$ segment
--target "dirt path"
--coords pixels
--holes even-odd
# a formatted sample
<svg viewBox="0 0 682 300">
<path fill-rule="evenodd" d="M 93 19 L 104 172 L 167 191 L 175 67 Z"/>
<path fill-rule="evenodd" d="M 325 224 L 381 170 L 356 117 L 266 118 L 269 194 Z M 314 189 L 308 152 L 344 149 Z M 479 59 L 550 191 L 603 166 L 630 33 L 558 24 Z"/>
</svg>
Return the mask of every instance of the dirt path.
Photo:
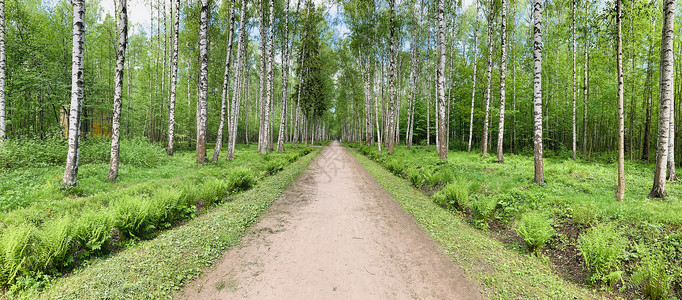
<svg viewBox="0 0 682 300">
<path fill-rule="evenodd" d="M 467 281 L 458 266 L 445 256 L 438 246 L 388 194 L 345 148 L 335 142 L 321 153 L 264 216 L 261 221 L 250 229 L 240 246 L 227 252 L 220 263 L 186 288 L 180 299 L 482 299 L 477 286 Z"/>
</svg>

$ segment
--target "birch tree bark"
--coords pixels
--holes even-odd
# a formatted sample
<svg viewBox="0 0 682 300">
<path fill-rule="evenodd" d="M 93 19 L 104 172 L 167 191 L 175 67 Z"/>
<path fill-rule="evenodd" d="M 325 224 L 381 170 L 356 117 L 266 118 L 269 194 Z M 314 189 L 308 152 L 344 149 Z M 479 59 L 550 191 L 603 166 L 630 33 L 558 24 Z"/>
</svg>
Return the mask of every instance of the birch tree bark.
<svg viewBox="0 0 682 300">
<path fill-rule="evenodd" d="M 224 71 L 224 75 L 222 89 L 221 113 L 219 126 L 214 150 L 212 158 L 212 162 L 217 162 L 218 160 L 222 145 L 223 136 L 223 132 L 227 110 L 229 94 L 229 82 L 232 51 L 233 43 L 234 21 L 234 4 L 235 0 L 230 0 L 228 3 L 227 13 L 229 17 L 228 23 L 226 47 L 226 55 Z M 229 127 L 232 124 L 228 124 Z"/>
<path fill-rule="evenodd" d="M 675 0 L 664 0 L 663 11 L 663 19 L 660 61 L 659 107 L 659 118 L 658 141 L 653 186 L 651 191 L 648 196 L 651 198 L 663 198 L 667 197 L 665 188 L 666 182 L 666 173 L 668 158 L 673 153 L 668 153 L 669 148 L 670 112 L 674 95 L 673 40 L 674 28 Z"/>
<path fill-rule="evenodd" d="M 127 18 L 127 0 L 117 0 L 119 2 L 118 9 L 119 7 L 118 30 L 118 44 L 115 77 L 114 102 L 112 122 L 110 161 L 110 166 L 107 180 L 112 182 L 116 181 L 118 175 L 119 161 L 120 135 L 120 123 L 122 106 L 123 80 L 127 42 L 128 21 Z"/>
<path fill-rule="evenodd" d="M 616 200 L 624 200 L 624 119 L 624 96 L 623 77 L 622 54 L 622 0 L 616 0 L 617 10 L 617 27 L 618 32 L 617 43 L 617 60 L 618 82 L 617 100 L 618 110 L 618 168 L 618 182 L 616 194 Z"/>
<path fill-rule="evenodd" d="M 273 102 L 272 100 L 274 92 L 273 64 L 274 58 L 274 21 L 275 17 L 274 10 L 274 0 L 269 0 L 269 22 L 268 45 L 268 63 L 267 65 L 268 87 L 266 95 L 265 127 L 266 142 L 267 144 L 266 151 L 273 151 L 272 142 L 272 121 L 271 114 L 273 106 Z"/>
<path fill-rule="evenodd" d="M 573 160 L 575 160 L 576 144 L 575 118 L 575 99 L 576 95 L 575 88 L 576 87 L 575 82 L 575 1 L 577 0 L 572 0 L 571 5 L 571 9 L 573 21 L 571 28 L 571 34 L 573 38 L 573 95 L 573 141 L 571 144 L 573 148 Z"/>
<path fill-rule="evenodd" d="M 260 75 L 259 73 L 260 80 L 259 103 L 259 129 L 258 148 L 258 152 L 263 154 L 267 152 L 266 137 L 266 132 L 263 130 L 266 128 L 265 121 L 265 104 L 266 100 L 265 93 L 267 89 L 267 84 L 268 84 L 266 75 L 267 71 L 267 59 L 266 61 L 267 53 L 266 43 L 267 41 L 267 30 L 265 22 L 265 17 L 264 0 L 259 0 L 259 27 L 260 55 Z"/>
<path fill-rule="evenodd" d="M 445 55 L 446 51 L 445 42 L 444 9 L 444 0 L 438 0 L 438 8 L 437 17 L 438 27 L 439 43 L 438 48 L 440 57 L 436 74 L 437 78 L 438 94 L 438 112 L 439 116 L 438 120 L 439 136 L 438 150 L 439 154 L 439 159 L 447 159 L 448 147 L 445 114 L 446 111 L 444 79 L 445 61 Z"/>
<path fill-rule="evenodd" d="M 0 144 L 6 137 L 6 120 L 5 97 L 5 11 L 4 13 L 5 2 L 4 0 L 0 0 Z"/>
<path fill-rule="evenodd" d="M 247 75 L 243 79 L 244 58 L 247 46 L 246 41 L 246 17 L 248 0 L 242 0 L 241 2 L 238 45 L 237 54 L 237 62 L 234 68 L 233 94 L 232 98 L 229 125 L 227 160 L 230 161 L 234 159 L 234 155 L 236 143 L 237 132 L 242 81 L 246 80 L 248 85 L 249 76 L 247 71 Z M 245 100 L 245 123 L 248 124 L 248 96 Z M 248 127 L 246 126 L 245 139 L 248 146 Z"/>
<path fill-rule="evenodd" d="M 644 104 L 646 113 L 645 114 L 645 124 L 643 136 L 642 141 L 642 149 L 641 160 L 649 162 L 649 157 L 651 121 L 652 107 L 653 88 L 651 87 L 653 79 L 652 80 L 653 74 L 653 57 L 654 41 L 653 37 L 654 31 L 654 20 L 652 16 L 652 21 L 651 32 L 649 40 L 649 46 L 647 62 L 647 71 L 646 76 L 644 96 L 646 100 Z"/>
<path fill-rule="evenodd" d="M 487 155 L 488 148 L 489 122 L 489 113 L 491 93 L 492 69 L 492 54 L 493 50 L 492 37 L 492 25 L 494 17 L 493 16 L 493 8 L 494 2 L 493 0 L 489 0 L 488 15 L 488 55 L 486 75 L 487 77 L 487 83 L 485 99 L 484 112 L 484 119 L 482 135 L 482 155 Z"/>
<path fill-rule="evenodd" d="M 583 104 L 584 108 L 583 115 L 583 157 L 586 158 L 587 156 L 587 134 L 588 130 L 587 123 L 587 114 L 588 92 L 588 72 L 589 68 L 588 43 L 588 31 L 587 27 L 588 11 L 588 6 L 590 5 L 585 5 L 585 28 L 584 33 L 585 37 L 584 46 L 584 67 L 583 90 Z"/>
<path fill-rule="evenodd" d="M 208 26 L 208 20 L 209 0 L 201 0 L 200 25 L 199 33 L 200 67 L 199 88 L 197 106 L 198 113 L 197 124 L 197 142 L 196 149 L 197 163 L 202 164 L 206 161 L 206 142 L 207 120 L 207 101 L 208 79 L 208 42 L 207 38 Z"/>
<path fill-rule="evenodd" d="M 505 90 L 506 84 L 506 66 L 507 54 L 506 43 L 507 45 L 506 36 L 507 32 L 506 27 L 506 13 L 507 5 L 506 0 L 501 0 L 501 50 L 500 73 L 500 110 L 498 130 L 497 153 L 498 163 L 504 163 L 503 150 L 505 111 L 506 92 Z"/>
<path fill-rule="evenodd" d="M 390 0 L 390 29 L 389 52 L 390 63 L 389 70 L 389 86 L 388 121 L 387 132 L 388 130 L 387 143 L 387 151 L 392 154 L 394 149 L 395 135 L 394 127 L 395 113 L 395 95 L 396 93 L 395 88 L 396 58 L 394 41 L 395 37 L 395 26 L 394 22 L 395 16 L 395 5 L 397 0 Z"/>
<path fill-rule="evenodd" d="M 84 46 L 85 28 L 84 24 L 85 12 L 85 0 L 73 0 L 73 28 L 72 65 L 72 77 L 71 98 L 69 120 L 68 149 L 65 170 L 62 182 L 62 186 L 67 187 L 76 187 L 80 147 L 80 116 L 83 99 L 84 71 Z"/>
<path fill-rule="evenodd" d="M 669 140 L 668 145 L 668 154 L 669 152 L 667 163 L 667 180 L 674 182 L 680 181 L 676 174 L 675 165 L 675 105 L 674 101 L 671 101 L 670 106 Z"/>
<path fill-rule="evenodd" d="M 534 25 L 533 30 L 534 34 L 533 43 L 534 69 L 534 154 L 534 181 L 538 184 L 544 183 L 543 159 L 542 122 L 542 0 L 533 0 L 533 21 Z"/>
<path fill-rule="evenodd" d="M 287 106 L 288 88 L 289 66 L 289 56 L 288 52 L 289 46 L 289 0 L 286 0 L 285 3 L 285 40 L 283 44 L 282 61 L 282 96 L 280 122 L 278 138 L 277 145 L 277 152 L 284 150 L 284 142 L 286 126 L 286 116 Z"/>
<path fill-rule="evenodd" d="M 406 141 L 407 149 L 411 148 L 414 126 L 414 111 L 417 99 L 418 87 L 420 71 L 420 63 L 419 65 L 420 56 L 421 26 L 421 15 L 420 13 L 415 26 L 413 37 L 412 45 L 413 55 L 412 78 L 412 95 L 410 103 L 409 113 L 407 134 Z M 422 12 L 423 10 L 423 4 L 422 6 Z"/>
<path fill-rule="evenodd" d="M 474 112 L 476 89 L 477 61 L 478 38 L 479 16 L 480 15 L 479 11 L 480 9 L 478 0 L 476 0 L 476 18 L 474 32 L 474 44 L 472 48 L 474 52 L 473 59 L 473 64 L 472 87 L 471 108 L 470 113 L 469 136 L 468 141 L 467 152 L 471 152 L 472 145 L 473 127 Z"/>
<path fill-rule="evenodd" d="M 174 153 L 174 135 L 175 113 L 176 92 L 178 76 L 178 52 L 180 9 L 180 0 L 175 0 L 176 12 L 174 18 L 174 25 L 173 29 L 174 33 L 173 46 L 173 51 L 171 65 L 171 87 L 169 103 L 169 115 L 168 138 L 168 143 L 167 154 L 171 157 Z M 172 11 L 172 4 L 171 6 L 171 13 Z"/>
</svg>

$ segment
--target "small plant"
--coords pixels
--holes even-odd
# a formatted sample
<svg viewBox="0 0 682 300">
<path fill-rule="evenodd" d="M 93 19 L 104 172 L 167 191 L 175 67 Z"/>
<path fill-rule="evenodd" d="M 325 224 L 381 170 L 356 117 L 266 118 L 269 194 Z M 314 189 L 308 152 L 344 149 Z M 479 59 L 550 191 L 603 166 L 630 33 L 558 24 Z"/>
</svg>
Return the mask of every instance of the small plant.
<svg viewBox="0 0 682 300">
<path fill-rule="evenodd" d="M 622 279 L 622 271 L 620 270 L 621 264 L 620 259 L 626 253 L 627 239 L 617 230 L 616 226 L 610 223 L 596 225 L 578 238 L 578 247 L 584 258 L 587 266 L 590 272 L 590 276 L 589 280 L 593 282 L 604 282 L 612 285 L 617 281 Z"/>
<path fill-rule="evenodd" d="M 494 213 L 497 205 L 497 200 L 493 197 L 489 197 L 483 196 L 481 197 L 477 197 L 471 202 L 469 206 L 473 213 L 476 219 L 475 222 L 476 226 L 481 229 L 487 229 L 489 220 L 492 219 Z"/>
<path fill-rule="evenodd" d="M 426 180 L 429 186 L 434 188 L 439 186 L 443 186 L 453 181 L 453 176 L 451 175 L 453 174 L 448 171 L 438 171 L 434 172 L 430 173 L 432 174 L 426 176 Z"/>
<path fill-rule="evenodd" d="M 451 183 L 447 185 L 441 190 L 435 194 L 433 198 L 435 203 L 447 209 L 454 210 L 458 210 L 462 211 L 469 203 L 469 183 L 461 178 L 457 178 Z"/>
<path fill-rule="evenodd" d="M 29 245 L 30 245 L 35 234 L 36 228 L 28 224 L 22 224 L 15 227 L 9 227 L 3 230 L 0 241 L 0 282 L 4 285 L 8 285 L 13 283 L 18 275 L 21 275 L 21 271 L 25 270 L 27 262 L 26 257 L 30 251 Z"/>
<path fill-rule="evenodd" d="M 650 248 L 642 246 L 637 251 L 641 253 L 641 260 L 632 276 L 631 282 L 635 286 L 639 286 L 645 296 L 653 300 L 664 299 L 668 297 L 671 292 L 674 276 L 668 273 L 666 269 L 666 257 L 662 245 L 656 245 Z"/>
<path fill-rule="evenodd" d="M 204 205 L 208 207 L 220 201 L 223 197 L 227 196 L 228 192 L 227 184 L 220 180 L 216 178 L 208 178 L 202 185 L 200 189 L 200 199 L 203 200 Z"/>
<path fill-rule="evenodd" d="M 553 219 L 538 212 L 531 212 L 523 215 L 521 218 L 516 229 L 517 234 L 525 241 L 530 251 L 537 254 L 551 237 L 555 235 L 556 233 L 552 226 Z"/>
<path fill-rule="evenodd" d="M 230 193 L 235 193 L 249 189 L 256 184 L 256 179 L 251 170 L 245 167 L 236 167 L 230 171 L 227 177 L 227 191 Z M 303 149 L 309 149 L 308 147 Z"/>
<path fill-rule="evenodd" d="M 414 187 L 419 188 L 423 185 L 424 179 L 424 178 L 421 171 L 416 169 L 411 169 L 407 172 L 408 174 L 408 178 L 410 182 Z"/>
<path fill-rule="evenodd" d="M 405 166 L 403 162 L 399 160 L 395 159 L 390 159 L 392 160 L 388 160 L 385 164 L 385 167 L 395 175 L 401 177 L 404 170 L 405 170 Z"/>
<path fill-rule="evenodd" d="M 72 225 L 72 221 L 70 217 L 65 217 L 46 222 L 41 230 L 36 231 L 37 243 L 35 251 L 31 256 L 35 261 L 32 262 L 35 273 L 44 270 L 51 272 L 57 272 L 57 268 L 66 266 L 69 263 L 65 260 L 73 242 Z"/>
<path fill-rule="evenodd" d="M 595 224 L 597 220 L 596 213 L 597 208 L 593 204 L 589 203 L 587 204 L 579 205 L 575 205 L 572 210 L 572 216 L 573 222 L 577 225 L 581 227 L 589 227 Z"/>
<path fill-rule="evenodd" d="M 111 232 L 113 228 L 113 221 L 110 214 L 107 210 L 90 210 L 83 213 L 74 225 L 75 237 L 82 247 L 87 251 L 97 251 L 101 250 L 103 245 L 111 239 Z"/>
<path fill-rule="evenodd" d="M 124 235 L 130 237 L 137 237 L 152 228 L 152 224 L 150 222 L 150 202 L 148 198 L 136 196 L 138 197 L 124 197 L 113 203 L 111 209 L 112 210 L 115 227 Z"/>
<path fill-rule="evenodd" d="M 280 159 L 274 159 L 267 162 L 265 168 L 267 176 L 268 175 L 273 175 L 284 169 L 285 165 L 284 161 Z"/>
</svg>

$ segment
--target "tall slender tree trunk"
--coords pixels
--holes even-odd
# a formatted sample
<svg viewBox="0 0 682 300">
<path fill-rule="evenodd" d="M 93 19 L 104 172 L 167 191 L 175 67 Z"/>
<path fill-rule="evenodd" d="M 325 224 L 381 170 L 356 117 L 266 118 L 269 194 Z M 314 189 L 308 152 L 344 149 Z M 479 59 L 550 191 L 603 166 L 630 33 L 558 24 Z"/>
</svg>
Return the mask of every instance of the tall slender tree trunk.
<svg viewBox="0 0 682 300">
<path fill-rule="evenodd" d="M 624 99 L 623 78 L 622 53 L 622 0 L 617 0 L 617 25 L 618 29 L 617 46 L 618 91 L 618 171 L 618 183 L 616 195 L 616 200 L 623 200 L 624 198 L 624 151 L 624 107 L 623 103 Z"/>
<path fill-rule="evenodd" d="M 394 124 L 396 108 L 395 107 L 396 103 L 395 99 L 396 95 L 395 87 L 396 81 L 396 58 L 394 41 L 395 37 L 395 26 L 394 22 L 395 16 L 395 10 L 396 0 L 390 0 L 390 30 L 389 53 L 390 64 L 389 69 L 389 86 L 388 121 L 387 151 L 392 154 L 394 151 L 395 133 L 394 128 Z"/>
<path fill-rule="evenodd" d="M 72 62 L 72 78 L 71 99 L 69 121 L 68 148 L 65 170 L 61 186 L 70 187 L 76 187 L 79 160 L 80 144 L 80 116 L 83 100 L 84 70 L 84 49 L 85 27 L 84 23 L 85 15 L 85 0 L 73 0 L 73 31 Z"/>
<path fill-rule="evenodd" d="M 584 105 L 583 112 L 583 158 L 587 158 L 587 137 L 588 131 L 587 122 L 588 84 L 589 57 L 588 54 L 588 31 L 587 27 L 588 11 L 588 5 L 585 5 L 585 22 L 584 39 L 585 37 L 584 46 L 584 67 L 583 90 L 583 107 Z"/>
<path fill-rule="evenodd" d="M 196 149 L 197 163 L 202 164 L 206 161 L 206 143 L 207 121 L 207 102 L 208 80 L 208 41 L 207 37 L 208 27 L 209 0 L 201 0 L 200 25 L 199 34 L 200 66 L 199 91 L 197 105 L 198 116 L 197 121 L 197 142 Z"/>
<path fill-rule="evenodd" d="M 479 11 L 480 9 L 478 0 L 475 0 L 476 4 L 476 18 L 474 30 L 474 34 L 473 57 L 473 62 L 472 88 L 471 107 L 470 113 L 469 136 L 468 141 L 467 152 L 470 152 L 472 147 L 473 125 L 476 88 L 477 59 L 478 39 L 479 15 L 480 15 Z"/>
<path fill-rule="evenodd" d="M 379 78 L 377 75 L 377 69 L 376 62 L 375 60 L 374 67 L 375 71 L 374 74 L 375 78 L 374 91 L 375 106 L 374 104 L 375 110 L 375 118 L 377 135 L 377 139 L 378 153 L 381 153 L 382 138 L 381 137 L 381 130 L 379 122 L 379 105 L 378 101 L 379 95 L 379 85 L 380 83 Z"/>
<path fill-rule="evenodd" d="M 676 174 L 675 166 L 675 104 L 673 99 L 670 106 L 670 122 L 668 148 L 668 154 L 669 152 L 667 163 L 667 180 L 675 182 L 680 181 Z"/>
<path fill-rule="evenodd" d="M 436 73 L 437 81 L 437 89 L 438 93 L 437 97 L 438 101 L 438 110 L 439 116 L 438 120 L 439 136 L 438 153 L 439 151 L 439 159 L 447 159 L 448 148 L 447 139 L 447 135 L 445 115 L 446 110 L 444 81 L 445 59 L 446 61 L 445 55 L 446 51 L 445 42 L 444 5 L 444 0 L 438 0 L 437 22 L 438 24 L 438 43 L 439 57 L 440 57 Z"/>
<path fill-rule="evenodd" d="M 571 4 L 571 9 L 573 20 L 571 27 L 571 35 L 573 39 L 573 52 L 572 50 L 573 58 L 573 140 L 571 144 L 573 148 L 573 160 L 575 160 L 576 144 L 576 140 L 575 117 L 575 102 L 576 94 L 575 89 L 576 85 L 575 80 L 575 27 L 575 0 L 573 0 Z"/>
<path fill-rule="evenodd" d="M 175 107 L 178 72 L 178 44 L 179 40 L 180 0 L 175 0 L 176 11 L 174 18 L 174 24 L 173 29 L 174 33 L 173 46 L 173 51 L 171 65 L 171 87 L 169 105 L 169 115 L 168 138 L 168 143 L 167 154 L 171 156 L 174 154 Z M 171 4 L 171 15 L 173 10 Z"/>
<path fill-rule="evenodd" d="M 675 0 L 664 0 L 663 13 L 663 19 L 660 60 L 659 109 L 658 143 L 656 157 L 656 162 L 653 186 L 649 196 L 651 198 L 664 198 L 667 196 L 665 188 L 666 182 L 666 173 L 668 158 L 673 153 L 668 153 L 669 149 L 669 132 L 671 103 L 674 99 L 674 72 L 673 65 L 674 61 L 673 52 L 674 19 L 675 11 Z"/>
<path fill-rule="evenodd" d="M 645 86 L 644 96 L 646 100 L 645 104 L 645 126 L 642 141 L 642 150 L 641 161 L 649 161 L 650 138 L 651 122 L 652 106 L 653 88 L 650 86 L 652 85 L 653 69 L 652 65 L 653 63 L 653 57 L 654 41 L 653 37 L 655 25 L 652 16 L 652 28 L 649 40 L 650 43 L 649 48 L 647 62 L 647 72 Z"/>
<path fill-rule="evenodd" d="M 5 97 L 5 14 L 4 10 L 5 4 L 5 0 L 0 0 L 0 144 L 6 137 L 6 120 Z"/>
<path fill-rule="evenodd" d="M 228 24 L 229 28 L 227 29 L 226 54 L 222 92 L 221 110 L 220 121 L 214 150 L 212 158 L 212 162 L 217 162 L 218 160 L 222 145 L 223 135 L 223 130 L 225 123 L 229 94 L 229 83 L 233 42 L 234 22 L 234 12 L 235 0 L 229 0 L 227 9 L 228 19 Z M 228 124 L 228 137 L 231 132 L 229 128 L 230 124 Z"/>
<path fill-rule="evenodd" d="M 281 151 L 284 150 L 284 143 L 286 127 L 286 122 L 287 100 L 288 96 L 289 54 L 288 52 L 289 48 L 289 0 L 285 0 L 285 40 L 283 44 L 282 61 L 282 93 L 281 114 L 278 139 L 277 146 L 277 151 Z"/>
<path fill-rule="evenodd" d="M 507 45 L 506 37 L 507 31 L 506 26 L 506 13 L 507 5 L 506 0 L 502 0 L 501 7 L 501 50 L 500 73 L 500 111 L 498 127 L 497 156 L 499 163 L 504 163 L 503 151 L 504 131 L 506 92 L 506 77 Z"/>
<path fill-rule="evenodd" d="M 265 107 L 266 99 L 265 95 L 267 88 L 267 84 L 268 84 L 266 75 L 267 71 L 267 44 L 266 46 L 267 38 L 267 28 L 265 22 L 265 10 L 264 5 L 266 0 L 259 0 L 259 23 L 260 33 L 259 37 L 260 45 L 260 72 L 259 76 L 260 80 L 259 103 L 259 127 L 258 150 L 259 153 L 265 154 L 267 150 L 266 139 L 266 133 L 264 130 L 266 129 L 265 120 Z"/>
<path fill-rule="evenodd" d="M 542 0 L 533 0 L 533 21 L 534 25 L 533 29 L 534 35 L 533 43 L 534 69 L 534 153 L 534 181 L 538 184 L 544 183 L 543 157 L 542 106 Z"/>
<path fill-rule="evenodd" d="M 127 44 L 127 31 L 128 27 L 127 12 L 127 0 L 117 0 L 119 3 L 118 33 L 118 44 L 115 75 L 114 104 L 112 122 L 110 161 L 110 166 L 107 180 L 112 182 L 116 181 L 118 173 L 119 163 L 120 133 L 120 124 L 123 96 L 123 75 L 125 63 L 125 56 Z"/>
<path fill-rule="evenodd" d="M 240 15 L 239 36 L 237 51 L 237 62 L 234 68 L 233 93 L 231 105 L 230 119 L 228 129 L 230 131 L 228 135 L 228 147 L 227 160 L 232 161 L 234 157 L 236 142 L 238 125 L 240 100 L 242 83 L 246 80 L 248 88 L 249 76 L 247 70 L 247 76 L 243 77 L 242 75 L 245 63 L 245 56 L 247 44 L 246 39 L 247 0 L 242 0 L 241 3 Z M 245 108 L 245 121 L 246 125 L 245 134 L 245 141 L 248 146 L 248 97 L 244 98 Z"/>
<path fill-rule="evenodd" d="M 268 49 L 267 74 L 268 78 L 267 82 L 266 101 L 264 106 L 265 108 L 265 119 L 264 123 L 265 127 L 264 130 L 265 146 L 261 153 L 265 154 L 267 151 L 272 149 L 272 145 L 271 132 L 272 128 L 271 123 L 272 122 L 271 117 L 272 99 L 274 90 L 273 65 L 274 57 L 274 21 L 275 17 L 274 12 L 274 0 L 270 0 L 269 5 Z"/>
<path fill-rule="evenodd" d="M 482 155 L 487 155 L 488 147 L 489 123 L 489 114 L 491 93 L 492 73 L 492 54 L 493 50 L 492 35 L 493 35 L 492 30 L 493 30 L 492 25 L 494 19 L 493 12 L 494 0 L 489 0 L 488 17 L 488 55 L 486 75 L 487 79 L 487 83 L 485 99 L 484 114 L 484 119 L 482 135 Z"/>
</svg>

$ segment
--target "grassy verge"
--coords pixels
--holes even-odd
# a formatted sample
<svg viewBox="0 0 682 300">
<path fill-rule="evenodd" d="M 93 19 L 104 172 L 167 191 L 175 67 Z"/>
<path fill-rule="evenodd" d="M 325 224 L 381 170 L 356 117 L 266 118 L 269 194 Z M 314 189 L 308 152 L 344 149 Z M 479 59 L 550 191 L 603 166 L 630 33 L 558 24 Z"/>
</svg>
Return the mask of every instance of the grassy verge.
<svg viewBox="0 0 682 300">
<path fill-rule="evenodd" d="M 486 232 L 519 254 L 534 254 L 551 263 L 555 273 L 564 279 L 578 285 L 600 289 L 613 296 L 659 299 L 679 297 L 682 293 L 682 203 L 680 196 L 682 185 L 669 183 L 666 188 L 670 196 L 664 200 L 653 200 L 646 197 L 651 185 L 653 164 L 626 163 L 626 197 L 624 201 L 615 201 L 614 186 L 616 175 L 616 163 L 550 158 L 545 159 L 545 183 L 541 186 L 533 183 L 533 158 L 521 155 L 505 155 L 505 164 L 500 164 L 491 156 L 482 157 L 477 153 L 450 152 L 446 161 L 439 160 L 436 151 L 427 151 L 421 146 L 414 146 L 409 150 L 403 146 L 395 147 L 394 154 L 377 153 L 375 148 L 360 147 L 358 152 L 381 165 L 395 175 L 405 180 L 428 197 L 432 195 L 434 203 L 455 214 L 462 216 L 467 223 Z"/>
<path fill-rule="evenodd" d="M 137 243 L 111 257 L 93 260 L 66 277 L 53 281 L 45 287 L 33 286 L 10 296 L 18 298 L 100 299 L 155 299 L 169 297 L 186 283 L 199 276 L 204 268 L 210 265 L 221 256 L 222 252 L 238 243 L 247 227 L 255 223 L 259 216 L 306 167 L 320 151 L 315 149 L 312 154 L 303 157 L 275 175 L 267 177 L 261 181 L 252 189 L 240 194 L 232 200 L 219 205 L 182 226 L 164 232 L 154 239 Z"/>
<path fill-rule="evenodd" d="M 484 291 L 490 298 L 511 299 L 527 298 L 550 299 L 576 299 L 595 298 L 589 292 L 566 281 L 553 273 L 550 264 L 533 256 L 524 256 L 506 248 L 504 244 L 487 236 L 484 232 L 472 228 L 460 218 L 437 205 L 427 196 L 411 187 L 408 182 L 395 176 L 378 164 L 352 150 L 354 155 L 404 209 L 415 218 L 421 227 L 446 248 L 446 254 L 455 259 L 462 267 L 469 278 L 474 279 L 488 288 Z"/>
</svg>

